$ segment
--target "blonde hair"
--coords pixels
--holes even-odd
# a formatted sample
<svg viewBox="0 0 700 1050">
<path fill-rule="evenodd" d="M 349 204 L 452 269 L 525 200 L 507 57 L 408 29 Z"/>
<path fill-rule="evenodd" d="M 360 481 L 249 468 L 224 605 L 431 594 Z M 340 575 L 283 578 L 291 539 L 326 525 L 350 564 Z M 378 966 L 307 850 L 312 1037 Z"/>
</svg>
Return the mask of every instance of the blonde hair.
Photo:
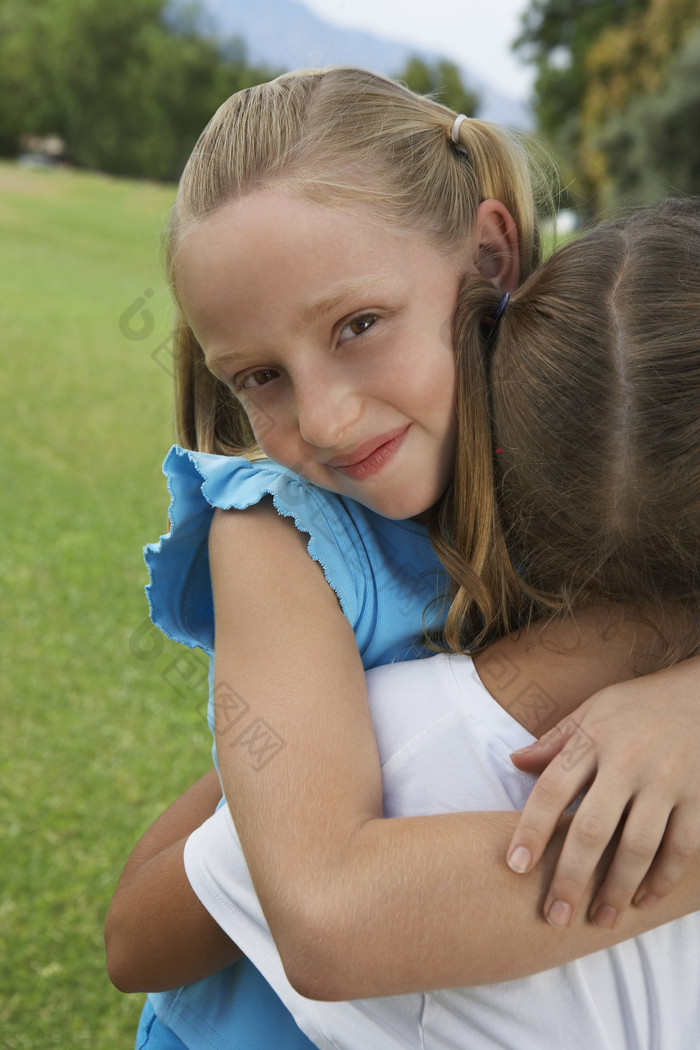
<svg viewBox="0 0 700 1050">
<path fill-rule="evenodd" d="M 472 119 L 461 122 L 457 144 L 449 138 L 456 114 L 433 100 L 422 97 L 391 81 L 359 69 L 336 68 L 285 74 L 274 81 L 238 92 L 222 105 L 200 137 L 184 171 L 172 213 L 167 252 L 169 277 L 177 300 L 177 249 L 190 226 L 216 211 L 222 204 L 271 185 L 315 203 L 363 202 L 374 206 L 385 221 L 422 232 L 439 246 L 451 247 L 472 227 L 479 203 L 493 197 L 509 209 L 518 229 L 521 277 L 526 277 L 539 262 L 539 237 L 531 174 L 527 156 L 515 136 L 489 123 Z M 177 427 L 180 444 L 203 451 L 227 454 L 248 454 L 255 446 L 250 422 L 229 390 L 206 370 L 202 349 L 181 314 L 177 318 L 175 338 Z"/>
<path fill-rule="evenodd" d="M 464 648 L 475 636 L 478 644 L 509 629 L 519 616 L 549 617 L 590 606 L 620 603 L 651 624 L 666 623 L 669 611 L 676 617 L 665 663 L 697 650 L 700 602 L 700 212 L 696 202 L 669 202 L 623 221 L 605 225 L 558 251 L 514 294 L 496 330 L 483 326 L 498 304 L 498 293 L 483 281 L 469 281 L 462 292 L 454 326 L 460 378 L 459 411 L 470 418 L 471 432 L 460 445 L 452 517 L 443 519 L 442 554 L 454 579 L 455 598 L 448 617 L 447 636 L 451 647 Z"/>
</svg>

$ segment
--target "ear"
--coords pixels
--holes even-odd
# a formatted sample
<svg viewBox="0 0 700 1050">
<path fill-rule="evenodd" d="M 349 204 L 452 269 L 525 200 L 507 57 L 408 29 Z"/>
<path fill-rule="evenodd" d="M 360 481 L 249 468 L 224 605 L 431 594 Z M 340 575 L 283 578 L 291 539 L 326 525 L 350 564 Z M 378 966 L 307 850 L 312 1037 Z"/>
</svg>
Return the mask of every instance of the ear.
<svg viewBox="0 0 700 1050">
<path fill-rule="evenodd" d="M 507 208 L 498 200 L 488 199 L 480 204 L 477 211 L 474 233 L 474 242 L 476 249 L 475 265 L 481 275 L 491 281 L 504 292 L 514 292 L 518 287 L 520 270 L 518 231 L 514 220 Z"/>
</svg>

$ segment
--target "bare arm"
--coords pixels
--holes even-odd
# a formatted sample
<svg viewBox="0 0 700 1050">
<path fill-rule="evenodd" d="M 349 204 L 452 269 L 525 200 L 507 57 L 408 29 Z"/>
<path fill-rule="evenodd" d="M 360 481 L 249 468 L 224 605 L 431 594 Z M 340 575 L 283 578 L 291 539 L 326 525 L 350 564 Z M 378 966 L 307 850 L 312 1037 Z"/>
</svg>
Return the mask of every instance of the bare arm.
<svg viewBox="0 0 700 1050">
<path fill-rule="evenodd" d="M 219 970 L 241 957 L 241 953 L 210 916 L 191 889 L 185 873 L 182 857 L 186 837 L 213 812 L 220 798 L 220 786 L 217 772 L 212 769 L 166 810 L 144 834 L 132 853 L 124 869 L 108 912 L 105 929 L 106 960 L 110 980 L 124 992 L 166 990 L 190 983 Z"/>
<path fill-rule="evenodd" d="M 243 512 L 216 514 L 209 543 L 217 626 L 216 677 L 218 697 L 234 694 L 244 701 L 251 728 L 244 734 L 221 703 L 217 709 L 217 741 L 223 784 L 258 895 L 292 985 L 304 995 L 319 998 L 347 998 L 501 980 L 542 969 L 600 948 L 700 906 L 694 886 L 654 913 L 632 910 L 611 934 L 582 924 L 565 937 L 536 920 L 542 903 L 541 885 L 508 872 L 502 860 L 516 821 L 509 814 L 451 814 L 440 817 L 383 820 L 380 766 L 365 693 L 364 674 L 351 630 L 319 568 L 306 554 L 304 537 L 266 506 Z M 258 733 L 278 742 L 262 766 L 250 744 Z M 501 947 L 507 929 L 509 946 L 507 958 Z"/>
<path fill-rule="evenodd" d="M 145 833 L 128 861 L 109 910 L 105 932 L 108 972 L 118 989 L 128 992 L 173 988 L 203 978 L 241 957 L 241 953 L 198 902 L 184 874 L 182 853 L 185 837 L 209 816 L 219 797 L 219 779 L 214 769 L 176 801 Z M 502 865 L 503 850 L 519 814 L 465 813 L 461 828 L 443 827 L 443 833 L 469 833 L 472 844 L 471 863 L 463 877 L 474 889 L 473 907 L 468 909 L 469 932 L 458 939 L 460 952 L 468 939 L 473 984 L 521 976 L 556 965 L 637 934 L 700 906 L 699 870 L 697 865 L 668 903 L 646 914 L 632 910 L 614 934 L 605 934 L 585 922 L 582 909 L 566 938 L 543 923 L 537 915 L 571 818 L 564 818 L 546 847 L 539 867 L 525 879 L 517 879 Z M 364 994 L 379 994 L 390 980 L 401 991 L 409 990 L 415 981 L 413 972 L 401 973 L 401 959 L 389 958 L 390 973 L 383 976 L 382 988 L 369 983 Z M 340 998 L 356 994 L 344 972 L 313 987 L 319 997 Z M 508 958 L 502 958 L 492 950 L 507 937 Z M 584 889 L 584 898 L 589 901 L 600 873 Z M 427 909 L 423 901 L 417 908 L 420 917 Z M 421 832 L 418 821 L 409 833 Z M 365 951 L 376 951 L 373 941 Z M 601 873 L 610 857 L 604 857 Z M 482 901 L 487 886 L 488 898 Z M 438 845 L 433 834 L 431 844 Z"/>
</svg>

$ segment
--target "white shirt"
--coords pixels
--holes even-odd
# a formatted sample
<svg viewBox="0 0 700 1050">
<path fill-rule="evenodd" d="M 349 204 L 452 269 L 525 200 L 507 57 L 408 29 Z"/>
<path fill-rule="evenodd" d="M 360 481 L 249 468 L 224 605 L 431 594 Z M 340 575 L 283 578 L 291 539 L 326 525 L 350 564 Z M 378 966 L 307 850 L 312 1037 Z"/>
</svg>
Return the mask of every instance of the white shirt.
<svg viewBox="0 0 700 1050">
<path fill-rule="evenodd" d="M 691 1050 L 700 1041 L 700 915 L 694 914 L 612 948 L 531 977 L 493 985 L 338 1003 L 316 1002 L 298 995 L 288 982 L 254 890 L 228 809 L 224 807 L 190 837 L 185 848 L 185 866 L 192 886 L 206 908 L 273 987 L 309 1038 L 324 1050 L 393 1050 L 397 1048 L 440 1050 Z M 367 674 L 371 713 L 381 754 L 385 816 L 411 816 L 470 810 L 522 810 L 533 781 L 515 769 L 508 755 L 534 738 L 486 692 L 468 656 L 441 656 L 377 668 Z M 525 689 L 521 701 L 537 703 L 537 691 Z"/>
</svg>

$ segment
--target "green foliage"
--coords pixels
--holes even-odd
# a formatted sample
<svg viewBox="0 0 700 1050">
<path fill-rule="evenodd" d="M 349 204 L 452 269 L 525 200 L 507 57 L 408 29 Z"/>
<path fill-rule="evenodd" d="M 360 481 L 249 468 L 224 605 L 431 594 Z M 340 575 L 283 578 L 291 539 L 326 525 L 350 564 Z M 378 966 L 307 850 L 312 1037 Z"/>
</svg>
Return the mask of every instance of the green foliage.
<svg viewBox="0 0 700 1050">
<path fill-rule="evenodd" d="M 521 32 L 514 44 L 514 49 L 535 66 L 534 109 L 539 130 L 551 143 L 553 151 L 560 166 L 566 191 L 562 196 L 562 205 L 583 207 L 587 211 L 596 211 L 594 184 L 581 157 L 581 145 L 583 134 L 582 111 L 588 84 L 588 56 L 592 47 L 610 27 L 625 22 L 645 6 L 647 0 L 532 0 L 522 18 Z"/>
<path fill-rule="evenodd" d="M 610 205 L 650 204 L 663 195 L 700 195 L 700 81 L 697 72 L 700 67 L 700 26 L 688 38 L 677 54 L 660 89 L 651 93 L 635 95 L 621 112 L 610 117 L 598 127 L 593 137 L 593 145 L 606 157 L 606 199 Z"/>
<path fill-rule="evenodd" d="M 169 352 L 170 306 L 161 271 L 159 238 L 175 189 L 68 172 L 37 173 L 0 163 L 0 321 L 3 330 L 0 438 L 2 443 L 0 613 L 3 628 L 0 667 L 4 732 L 0 736 L 0 850 L 3 857 L 0 901 L 0 1046 L 15 1050 L 114 1050 L 132 1047 L 142 997 L 124 997 L 110 985 L 105 972 L 102 933 L 105 912 L 121 868 L 137 837 L 164 806 L 210 766 L 210 736 L 204 720 L 206 687 L 189 651 L 166 641 L 148 625 L 141 546 L 166 530 L 167 491 L 159 466 L 172 439 Z"/>
<path fill-rule="evenodd" d="M 650 0 L 644 11 L 628 23 L 605 33 L 593 47 L 588 57 L 589 84 L 584 103 L 581 157 L 589 178 L 603 204 L 649 202 L 662 193 L 698 192 L 697 165 L 697 46 L 690 41 L 700 30 L 700 11 L 696 0 Z"/>
<path fill-rule="evenodd" d="M 587 84 L 586 63 L 588 52 L 600 35 L 612 26 L 622 23 L 644 8 L 647 0 L 533 0 L 523 16 L 521 33 L 513 46 L 528 60 L 534 63 L 537 71 L 534 89 L 536 113 L 540 129 L 556 141 L 568 146 L 576 145 L 580 128 L 579 115 Z"/>
<path fill-rule="evenodd" d="M 272 72 L 247 66 L 243 45 L 230 43 L 227 49 L 199 34 L 196 9 L 181 8 L 165 23 L 165 0 L 122 0 L 114 4 L 91 0 L 0 0 L 0 135 L 0 150 L 7 155 L 16 153 L 22 134 L 57 134 L 67 142 L 68 158 L 75 165 L 114 173 L 161 179 L 177 177 L 202 127 L 223 100 L 238 89 L 269 78 Z"/>
<path fill-rule="evenodd" d="M 404 70 L 395 74 L 395 78 L 406 84 L 407 87 L 417 93 L 424 95 L 430 94 L 440 102 L 458 113 L 462 113 L 467 116 L 474 116 L 478 108 L 479 102 L 478 94 L 470 90 L 463 85 L 458 67 L 450 61 L 442 60 L 430 65 L 415 55 L 409 59 Z"/>
<path fill-rule="evenodd" d="M 516 47 L 536 65 L 535 108 L 541 131 L 551 139 L 572 198 L 595 212 L 620 203 L 650 202 L 665 192 L 700 192 L 697 176 L 697 50 L 689 49 L 690 58 L 682 59 L 689 35 L 700 23 L 698 0 L 531 0 Z"/>
</svg>

